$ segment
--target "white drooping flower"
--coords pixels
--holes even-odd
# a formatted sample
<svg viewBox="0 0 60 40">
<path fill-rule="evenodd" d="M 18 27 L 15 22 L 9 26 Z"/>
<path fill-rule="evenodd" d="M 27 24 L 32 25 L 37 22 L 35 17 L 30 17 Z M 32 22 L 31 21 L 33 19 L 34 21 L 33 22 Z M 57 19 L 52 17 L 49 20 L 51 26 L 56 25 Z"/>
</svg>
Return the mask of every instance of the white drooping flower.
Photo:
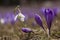
<svg viewBox="0 0 60 40">
<path fill-rule="evenodd" d="M 17 18 L 21 20 L 20 21 L 24 22 L 24 19 L 25 17 L 21 12 L 17 14 L 14 19 L 16 22 Z"/>
</svg>

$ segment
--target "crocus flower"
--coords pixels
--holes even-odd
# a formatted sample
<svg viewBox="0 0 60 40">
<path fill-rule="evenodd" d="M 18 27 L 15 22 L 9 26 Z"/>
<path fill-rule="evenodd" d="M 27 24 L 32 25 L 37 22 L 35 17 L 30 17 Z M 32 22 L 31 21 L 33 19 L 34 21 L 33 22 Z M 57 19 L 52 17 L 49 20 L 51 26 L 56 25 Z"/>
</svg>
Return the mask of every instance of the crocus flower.
<svg viewBox="0 0 60 40">
<path fill-rule="evenodd" d="M 12 24 L 14 24 L 15 23 L 14 18 L 14 14 L 10 13 L 6 13 L 4 16 L 4 19 L 7 24 L 8 22 Z"/>
<path fill-rule="evenodd" d="M 22 28 L 22 31 L 26 33 L 29 33 L 33 31 L 29 28 Z"/>
<path fill-rule="evenodd" d="M 46 20 L 49 31 L 49 35 L 50 34 L 50 30 L 52 23 L 53 19 L 55 15 L 54 16 L 54 11 L 53 11 L 50 9 L 45 9 L 44 11 L 45 15 L 44 15 Z"/>
<path fill-rule="evenodd" d="M 53 13 L 54 17 L 57 16 L 58 10 L 57 8 L 51 9 L 47 9 L 46 11 L 46 8 L 42 8 L 43 15 L 46 17 L 46 15 L 48 12 L 48 10 Z"/>
<path fill-rule="evenodd" d="M 37 14 L 35 14 L 35 20 L 38 25 L 39 25 L 45 30 L 42 23 L 41 17 Z"/>
</svg>

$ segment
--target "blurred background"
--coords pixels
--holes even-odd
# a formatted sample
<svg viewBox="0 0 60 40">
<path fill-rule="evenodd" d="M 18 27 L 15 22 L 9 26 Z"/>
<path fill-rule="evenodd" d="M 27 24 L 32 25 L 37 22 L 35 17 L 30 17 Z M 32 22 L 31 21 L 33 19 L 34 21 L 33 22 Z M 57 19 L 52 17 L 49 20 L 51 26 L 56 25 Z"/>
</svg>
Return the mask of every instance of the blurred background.
<svg viewBox="0 0 60 40">
<path fill-rule="evenodd" d="M 37 4 L 41 4 L 42 5 L 46 3 L 46 5 L 49 1 L 51 5 L 54 4 L 55 5 L 59 3 L 60 3 L 60 0 L 0 0 L 0 7 L 1 5 L 6 6 L 13 6 L 20 5 L 24 5 Z"/>
<path fill-rule="evenodd" d="M 0 5 L 7 6 L 19 5 L 24 5 L 29 4 L 27 5 L 36 3 L 38 4 L 41 4 L 45 2 L 47 3 L 48 1 L 54 3 L 52 4 L 56 3 L 59 3 L 60 0 L 0 0 Z"/>
<path fill-rule="evenodd" d="M 35 14 L 37 11 L 40 11 L 40 8 L 46 7 L 47 8 L 58 8 L 59 10 L 60 6 L 60 0 L 0 0 L 0 12 L 1 10 L 0 14 L 1 13 L 8 11 L 14 11 L 15 7 L 18 5 L 20 5 L 21 11 L 23 11 L 23 13 L 27 11 L 29 10 L 30 13 L 31 10 L 36 10 Z M 28 12 L 27 12 L 27 13 L 28 13 Z"/>
</svg>

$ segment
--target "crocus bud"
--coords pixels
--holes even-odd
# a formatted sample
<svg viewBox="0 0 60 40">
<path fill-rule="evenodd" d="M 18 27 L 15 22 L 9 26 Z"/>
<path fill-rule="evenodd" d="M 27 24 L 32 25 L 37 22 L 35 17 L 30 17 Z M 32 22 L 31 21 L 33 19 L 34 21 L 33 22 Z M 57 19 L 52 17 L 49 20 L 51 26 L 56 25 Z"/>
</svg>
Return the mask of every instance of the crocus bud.
<svg viewBox="0 0 60 40">
<path fill-rule="evenodd" d="M 39 25 L 45 30 L 42 23 L 41 17 L 37 14 L 35 14 L 35 20 L 38 25 Z"/>
<path fill-rule="evenodd" d="M 26 33 L 29 33 L 33 31 L 29 28 L 22 28 L 22 31 Z"/>
</svg>

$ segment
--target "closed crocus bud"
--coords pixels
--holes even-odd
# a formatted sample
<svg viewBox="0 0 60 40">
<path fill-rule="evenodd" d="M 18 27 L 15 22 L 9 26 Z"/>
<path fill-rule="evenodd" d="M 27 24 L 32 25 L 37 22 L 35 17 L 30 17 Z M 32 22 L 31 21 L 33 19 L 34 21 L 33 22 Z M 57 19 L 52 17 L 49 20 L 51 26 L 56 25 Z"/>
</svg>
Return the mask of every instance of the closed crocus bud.
<svg viewBox="0 0 60 40">
<path fill-rule="evenodd" d="M 26 33 L 29 33 L 33 31 L 29 28 L 22 28 L 22 31 Z"/>
<path fill-rule="evenodd" d="M 35 20 L 38 25 L 39 25 L 45 30 L 42 23 L 41 17 L 37 14 L 35 14 Z"/>
</svg>

